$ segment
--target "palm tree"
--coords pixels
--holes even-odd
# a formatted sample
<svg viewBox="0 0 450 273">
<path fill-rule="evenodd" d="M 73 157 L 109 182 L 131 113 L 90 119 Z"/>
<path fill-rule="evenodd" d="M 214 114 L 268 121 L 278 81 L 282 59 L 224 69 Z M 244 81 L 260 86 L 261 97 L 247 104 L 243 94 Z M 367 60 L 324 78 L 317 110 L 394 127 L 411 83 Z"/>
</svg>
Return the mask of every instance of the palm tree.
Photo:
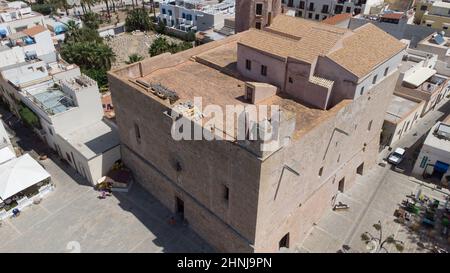
<svg viewBox="0 0 450 273">
<path fill-rule="evenodd" d="M 129 58 L 127 62 L 126 60 L 126 64 L 130 64 L 138 62 L 144 59 L 143 58 L 141 55 L 135 53 L 130 55 L 129 54 Z"/>
<path fill-rule="evenodd" d="M 400 252 L 402 252 L 404 248 L 404 243 L 401 241 L 394 238 L 394 235 L 391 235 L 385 238 L 383 238 L 383 231 L 381 221 L 378 221 L 378 223 L 374 224 L 373 227 L 378 233 L 378 236 L 373 236 L 370 232 L 366 232 L 361 235 L 361 239 L 369 246 L 371 246 L 371 252 L 373 253 L 388 252 L 388 251 L 385 247 L 386 244 L 390 245 L 394 245 L 396 249 Z"/>
<path fill-rule="evenodd" d="M 80 28 L 79 23 L 78 23 L 73 20 L 69 20 L 67 23 L 63 23 L 66 29 L 65 38 L 67 40 L 77 40 L 80 35 Z"/>
<path fill-rule="evenodd" d="M 156 11 L 155 4 L 154 0 L 150 0 L 151 5 L 154 15 L 154 17 L 155 21 L 157 17 L 156 16 Z"/>
<path fill-rule="evenodd" d="M 96 43 L 97 45 L 94 50 L 96 57 L 96 61 L 99 65 L 100 70 L 101 69 L 108 70 L 111 68 L 112 64 L 115 60 L 115 54 L 111 48 L 108 45 L 104 44 L 100 44 Z"/>
<path fill-rule="evenodd" d="M 90 11 L 90 12 L 85 13 L 83 16 L 83 21 L 86 27 L 88 27 L 94 29 L 98 29 L 99 25 L 102 23 L 101 20 L 101 19 L 98 14 L 95 13 Z"/>
<path fill-rule="evenodd" d="M 66 0 L 51 0 L 49 1 L 52 6 L 56 8 L 54 9 L 62 9 L 67 14 L 65 15 L 69 15 L 69 11 L 70 6 L 67 2 Z"/>
<path fill-rule="evenodd" d="M 109 21 L 111 16 L 110 13 L 109 4 L 108 0 L 104 0 L 106 7 L 107 14 L 108 20 Z"/>
</svg>

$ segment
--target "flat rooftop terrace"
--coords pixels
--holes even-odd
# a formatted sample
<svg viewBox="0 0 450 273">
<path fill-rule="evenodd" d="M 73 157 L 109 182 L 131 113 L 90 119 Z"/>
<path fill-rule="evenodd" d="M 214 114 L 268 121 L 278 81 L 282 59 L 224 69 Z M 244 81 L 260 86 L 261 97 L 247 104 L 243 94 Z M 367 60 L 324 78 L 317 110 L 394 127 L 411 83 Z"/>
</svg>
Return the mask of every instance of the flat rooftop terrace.
<svg viewBox="0 0 450 273">
<path fill-rule="evenodd" d="M 419 107 L 420 103 L 411 100 L 395 95 L 394 94 L 386 112 L 385 119 L 386 120 L 392 123 L 397 123 L 399 122 L 405 117 L 413 111 Z"/>
<path fill-rule="evenodd" d="M 54 115 L 62 113 L 67 111 L 74 107 L 75 107 L 74 102 L 63 92 L 57 87 L 53 86 L 53 81 L 50 81 L 44 84 L 23 90 L 26 96 L 33 102 L 43 110 L 50 115 Z"/>
<path fill-rule="evenodd" d="M 98 121 L 93 124 L 80 128 L 69 133 L 63 134 L 59 136 L 69 143 L 73 148 L 81 153 L 88 160 L 93 158 L 119 145 L 120 143 L 119 137 L 116 129 L 102 121 Z"/>
<path fill-rule="evenodd" d="M 179 98 L 176 104 L 186 102 L 193 102 L 194 97 L 201 97 L 203 105 L 217 105 L 225 109 L 225 105 L 251 105 L 244 100 L 244 92 L 247 81 L 252 81 L 241 76 L 237 70 L 237 41 L 240 33 L 231 37 L 173 55 L 162 55 L 142 61 L 140 65 L 143 67 L 144 75 L 133 77 L 126 69 L 132 69 L 131 66 L 115 70 L 112 73 L 119 77 L 123 75 L 122 80 L 149 96 L 162 101 L 159 97 L 150 92 L 143 86 L 137 83 L 133 84 L 129 83 L 138 81 L 148 84 L 160 84 L 167 88 L 176 92 Z M 285 117 L 289 119 L 292 115 L 296 115 L 296 132 L 294 137 L 298 137 L 318 124 L 323 120 L 333 115 L 340 109 L 348 104 L 350 100 L 344 101 L 328 111 L 312 108 L 297 102 L 285 95 L 276 95 L 259 103 L 261 105 L 277 105 L 284 110 Z"/>
</svg>

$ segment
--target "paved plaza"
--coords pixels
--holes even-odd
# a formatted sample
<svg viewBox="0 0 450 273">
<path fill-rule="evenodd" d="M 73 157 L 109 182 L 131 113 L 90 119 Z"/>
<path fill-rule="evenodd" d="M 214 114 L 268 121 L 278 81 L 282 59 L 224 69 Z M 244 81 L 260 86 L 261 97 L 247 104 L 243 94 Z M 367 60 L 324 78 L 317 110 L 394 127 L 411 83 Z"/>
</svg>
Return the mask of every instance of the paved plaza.
<svg viewBox="0 0 450 273">
<path fill-rule="evenodd" d="M 52 180 L 56 185 L 55 191 L 51 193 L 38 205 L 33 205 L 22 212 L 17 218 L 13 218 L 3 221 L 0 230 L 0 252 L 70 252 L 77 249 L 72 248 L 79 244 L 82 252 L 207 252 L 212 250 L 203 240 L 187 227 L 180 223 L 173 226 L 166 221 L 173 215 L 135 182 L 129 193 L 116 193 L 112 196 L 102 200 L 97 198 L 99 194 L 90 185 L 78 182 L 83 180 L 71 170 L 62 170 L 53 160 L 40 161 L 52 176 Z"/>
</svg>

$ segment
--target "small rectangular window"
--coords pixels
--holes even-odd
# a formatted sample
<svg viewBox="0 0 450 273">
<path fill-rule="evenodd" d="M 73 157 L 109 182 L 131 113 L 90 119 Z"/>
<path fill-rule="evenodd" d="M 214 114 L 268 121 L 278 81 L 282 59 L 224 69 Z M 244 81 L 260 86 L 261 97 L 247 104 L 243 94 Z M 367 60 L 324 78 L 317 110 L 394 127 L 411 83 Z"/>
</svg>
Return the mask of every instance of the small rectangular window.
<svg viewBox="0 0 450 273">
<path fill-rule="evenodd" d="M 321 177 L 323 173 L 323 168 L 322 166 L 319 170 L 319 177 Z"/>
<path fill-rule="evenodd" d="M 290 82 L 288 83 L 293 83 L 293 78 L 291 77 L 289 77 L 288 81 Z"/>
<path fill-rule="evenodd" d="M 256 30 L 257 29 L 261 29 L 262 27 L 261 22 L 256 22 L 255 25 Z"/>
<path fill-rule="evenodd" d="M 261 75 L 266 76 L 267 76 L 267 66 L 263 65 L 261 65 Z"/>
<path fill-rule="evenodd" d="M 377 80 L 377 75 L 376 75 L 373 77 L 372 84 L 376 84 Z"/>
<path fill-rule="evenodd" d="M 389 67 L 386 67 L 385 72 L 384 70 L 384 75 L 385 77 L 388 73 L 389 69 Z"/>
<path fill-rule="evenodd" d="M 228 201 L 229 199 L 229 188 L 226 186 L 224 186 L 224 192 L 223 194 L 224 200 Z"/>
<path fill-rule="evenodd" d="M 141 138 L 140 129 L 138 125 L 136 123 L 134 126 L 136 138 L 138 142 L 139 142 Z"/>
<path fill-rule="evenodd" d="M 247 70 L 251 70 L 251 61 L 250 60 L 246 60 L 246 68 Z"/>
<path fill-rule="evenodd" d="M 370 131 L 372 126 L 373 121 L 371 120 L 368 125 L 368 131 Z"/>
<path fill-rule="evenodd" d="M 256 6 L 256 15 L 262 15 L 263 5 L 262 3 L 257 3 Z"/>
<path fill-rule="evenodd" d="M 365 86 L 361 87 L 360 91 L 360 95 L 363 95 L 364 91 L 364 87 Z"/>
</svg>

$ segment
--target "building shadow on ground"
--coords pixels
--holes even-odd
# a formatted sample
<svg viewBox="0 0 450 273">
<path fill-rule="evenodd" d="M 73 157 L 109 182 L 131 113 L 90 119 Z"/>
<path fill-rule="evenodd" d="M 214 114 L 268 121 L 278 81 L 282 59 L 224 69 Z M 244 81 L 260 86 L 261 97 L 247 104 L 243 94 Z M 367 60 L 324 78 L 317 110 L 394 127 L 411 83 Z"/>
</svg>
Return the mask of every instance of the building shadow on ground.
<svg viewBox="0 0 450 273">
<path fill-rule="evenodd" d="M 173 213 L 168 209 L 138 183 L 134 182 L 129 192 L 113 192 L 113 195 L 120 201 L 119 206 L 124 210 L 133 214 L 155 237 L 153 240 L 145 241 L 136 252 L 151 252 L 155 250 L 159 252 L 170 253 L 205 253 L 216 252 L 213 248 L 190 228 L 188 223 L 179 216 Z"/>
</svg>

